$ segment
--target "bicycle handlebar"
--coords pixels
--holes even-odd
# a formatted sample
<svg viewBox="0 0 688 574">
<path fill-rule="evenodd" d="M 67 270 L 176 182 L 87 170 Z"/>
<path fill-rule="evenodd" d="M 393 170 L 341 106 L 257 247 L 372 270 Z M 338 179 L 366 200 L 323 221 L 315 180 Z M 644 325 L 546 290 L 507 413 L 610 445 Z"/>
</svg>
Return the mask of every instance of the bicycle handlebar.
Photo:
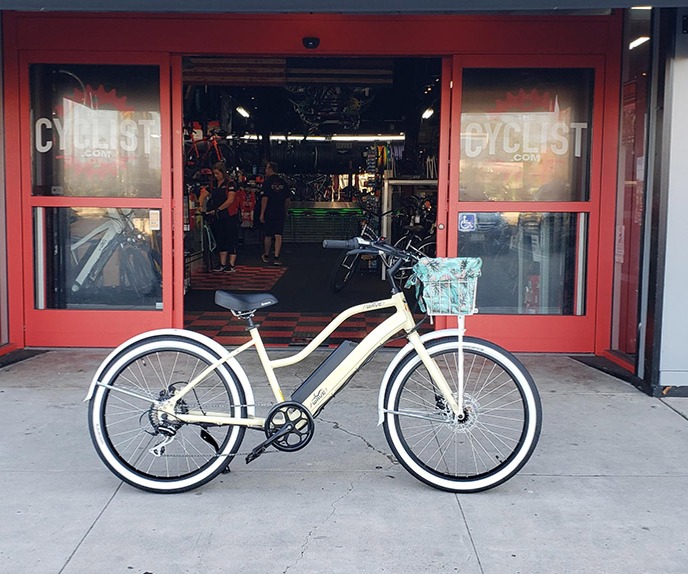
<svg viewBox="0 0 688 574">
<path fill-rule="evenodd" d="M 356 237 L 355 239 L 343 240 L 323 240 L 323 248 L 329 249 L 351 250 L 359 248 L 359 243 Z"/>
<path fill-rule="evenodd" d="M 387 267 L 386 273 L 387 279 L 394 293 L 399 292 L 399 286 L 395 278 L 396 274 L 403 265 L 414 264 L 423 256 L 423 253 L 404 250 L 386 243 L 384 239 L 370 239 L 362 237 L 356 237 L 348 240 L 323 240 L 323 247 L 329 249 L 344 249 L 348 251 L 348 254 L 370 254 L 379 256 L 385 263 Z"/>
<path fill-rule="evenodd" d="M 393 246 L 389 244 L 382 238 L 375 238 L 355 237 L 347 240 L 324 240 L 322 246 L 327 249 L 336 249 L 354 251 L 381 255 L 385 255 L 404 260 L 408 262 L 413 261 L 417 261 L 422 255 Z"/>
</svg>

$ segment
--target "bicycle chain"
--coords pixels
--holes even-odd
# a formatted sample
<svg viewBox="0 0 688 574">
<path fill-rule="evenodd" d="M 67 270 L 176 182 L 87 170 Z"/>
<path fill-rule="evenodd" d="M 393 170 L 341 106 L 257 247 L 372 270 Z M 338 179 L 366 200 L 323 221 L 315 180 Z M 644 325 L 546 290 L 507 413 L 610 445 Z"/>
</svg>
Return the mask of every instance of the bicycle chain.
<svg viewBox="0 0 688 574">
<path fill-rule="evenodd" d="M 166 457 L 171 458 L 218 458 L 222 457 L 229 458 L 230 455 L 222 455 L 218 454 L 212 455 L 192 455 L 170 454 L 161 454 L 160 458 Z M 243 407 L 247 408 L 256 407 L 273 407 L 276 403 L 255 403 L 251 405 L 245 404 L 233 405 L 239 408 Z M 247 451 L 245 452 L 237 452 L 230 456 L 234 457 L 243 457 L 253 453 L 253 451 Z M 276 454 L 282 452 L 274 448 L 274 450 L 266 450 L 261 454 Z"/>
</svg>

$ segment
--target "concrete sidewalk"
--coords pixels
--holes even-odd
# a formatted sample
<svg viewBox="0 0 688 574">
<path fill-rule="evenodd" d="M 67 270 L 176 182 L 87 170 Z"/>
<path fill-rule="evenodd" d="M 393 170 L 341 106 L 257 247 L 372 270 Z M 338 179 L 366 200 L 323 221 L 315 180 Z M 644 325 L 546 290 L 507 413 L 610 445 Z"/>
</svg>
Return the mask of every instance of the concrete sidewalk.
<svg viewBox="0 0 688 574">
<path fill-rule="evenodd" d="M 394 351 L 381 351 L 316 420 L 316 435 L 306 448 L 295 453 L 267 454 L 248 465 L 238 458 L 229 473 L 194 491 L 177 495 L 152 495 L 122 484 L 102 464 L 89 440 L 86 404 L 82 402 L 91 377 L 107 350 L 54 350 L 0 369 L 0 544 L 0 573 L 59 573 L 382 573 L 446 572 L 472 574 L 538 573 L 681 574 L 688 572 L 688 398 L 659 399 L 648 397 L 629 385 L 566 356 L 520 355 L 536 380 L 543 399 L 544 421 L 539 447 L 521 473 L 499 488 L 478 494 L 456 495 L 434 490 L 414 479 L 393 459 L 377 420 L 376 404 L 379 381 Z M 296 386 L 323 357 L 322 353 L 307 364 L 277 371 L 286 390 Z M 260 442 L 260 435 L 248 433 L 241 450 L 248 450 Z M 267 391 L 266 383 L 259 381 L 256 396 Z M 246 365 L 247 373 L 256 372 L 254 363 Z"/>
</svg>

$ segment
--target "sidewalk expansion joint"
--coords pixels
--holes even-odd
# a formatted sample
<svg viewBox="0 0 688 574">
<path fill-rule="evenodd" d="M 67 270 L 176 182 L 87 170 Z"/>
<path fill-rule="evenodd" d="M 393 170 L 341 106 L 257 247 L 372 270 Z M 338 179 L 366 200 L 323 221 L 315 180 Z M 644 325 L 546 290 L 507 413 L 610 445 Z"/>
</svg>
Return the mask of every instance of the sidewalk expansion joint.
<svg viewBox="0 0 688 574">
<path fill-rule="evenodd" d="M 331 512 L 324 518 L 320 524 L 313 527 L 308 533 L 304 542 L 301 547 L 299 556 L 293 565 L 288 566 L 284 569 L 282 574 L 286 574 L 292 567 L 296 568 L 298 564 L 304 556 L 310 541 L 317 530 L 329 522 L 335 514 L 337 504 L 349 495 L 354 489 L 353 483 L 350 484 L 345 493 L 344 493 L 331 503 Z"/>
</svg>

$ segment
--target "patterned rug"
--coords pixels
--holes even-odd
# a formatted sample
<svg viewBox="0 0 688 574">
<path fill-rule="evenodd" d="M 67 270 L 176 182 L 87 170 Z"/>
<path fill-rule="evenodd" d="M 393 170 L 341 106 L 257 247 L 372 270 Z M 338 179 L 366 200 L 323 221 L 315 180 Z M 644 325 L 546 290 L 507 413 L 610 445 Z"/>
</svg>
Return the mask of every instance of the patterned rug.
<svg viewBox="0 0 688 574">
<path fill-rule="evenodd" d="M 316 313 L 258 312 L 254 321 L 260 325 L 261 335 L 266 345 L 274 346 L 307 345 L 335 316 Z M 235 318 L 227 311 L 207 311 L 191 312 L 187 311 L 184 316 L 185 328 L 204 334 L 225 346 L 233 346 L 245 343 L 248 339 L 244 321 Z M 325 342 L 325 346 L 335 347 L 345 340 L 359 341 L 386 318 L 389 314 L 368 314 L 350 318 L 330 335 L 329 339 Z M 385 346 L 392 347 L 404 346 L 406 339 L 391 341 Z M 422 334 L 434 328 L 426 321 L 419 330 Z M 418 321 L 423 316 L 417 316 Z"/>
<path fill-rule="evenodd" d="M 212 290 L 223 289 L 237 291 L 270 291 L 278 281 L 287 271 L 286 267 L 265 266 L 259 267 L 239 265 L 235 273 L 208 273 L 199 271 L 191 273 L 191 288 L 201 290 Z"/>
</svg>

